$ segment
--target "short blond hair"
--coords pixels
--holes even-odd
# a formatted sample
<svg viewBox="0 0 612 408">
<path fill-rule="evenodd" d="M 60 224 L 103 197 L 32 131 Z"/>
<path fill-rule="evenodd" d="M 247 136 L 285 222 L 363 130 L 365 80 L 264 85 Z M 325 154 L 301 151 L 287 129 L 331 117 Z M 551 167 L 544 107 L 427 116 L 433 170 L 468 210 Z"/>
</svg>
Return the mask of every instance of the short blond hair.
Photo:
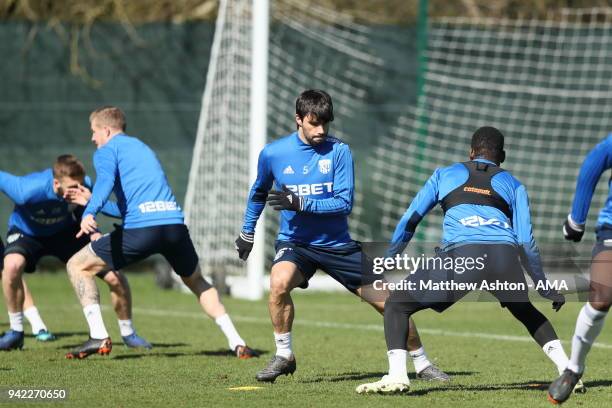
<svg viewBox="0 0 612 408">
<path fill-rule="evenodd" d="M 103 106 L 93 111 L 90 115 L 89 119 L 91 124 L 95 120 L 99 126 L 107 126 L 115 129 L 119 129 L 125 131 L 126 127 L 126 123 L 125 114 L 118 107 L 112 106 Z"/>
<path fill-rule="evenodd" d="M 76 158 L 76 156 L 69 154 L 65 154 L 57 157 L 57 158 L 53 166 L 53 175 L 55 179 L 60 179 L 66 177 L 76 180 L 80 181 L 82 183 L 85 177 L 85 168 L 82 162 Z"/>
</svg>

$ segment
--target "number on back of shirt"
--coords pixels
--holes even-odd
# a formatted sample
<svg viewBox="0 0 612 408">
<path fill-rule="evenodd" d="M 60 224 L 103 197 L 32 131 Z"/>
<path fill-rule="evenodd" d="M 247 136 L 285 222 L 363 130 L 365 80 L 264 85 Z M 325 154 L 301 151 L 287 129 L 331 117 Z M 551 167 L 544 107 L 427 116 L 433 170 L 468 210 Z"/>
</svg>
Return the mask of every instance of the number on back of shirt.
<svg viewBox="0 0 612 408">
<path fill-rule="evenodd" d="M 174 211 L 178 210 L 176 202 L 164 201 L 150 201 L 140 204 L 138 207 L 142 213 L 158 212 L 169 211 Z"/>
</svg>

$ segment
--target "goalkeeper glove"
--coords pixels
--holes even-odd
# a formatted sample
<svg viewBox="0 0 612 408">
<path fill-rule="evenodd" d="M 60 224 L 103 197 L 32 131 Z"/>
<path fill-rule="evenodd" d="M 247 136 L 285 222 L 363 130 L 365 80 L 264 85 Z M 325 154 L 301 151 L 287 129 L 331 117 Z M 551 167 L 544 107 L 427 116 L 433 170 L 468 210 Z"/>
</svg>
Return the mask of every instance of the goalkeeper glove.
<svg viewBox="0 0 612 408">
<path fill-rule="evenodd" d="M 547 290 L 538 290 L 538 293 L 543 297 L 547 299 L 552 301 L 552 307 L 557 313 L 566 302 L 564 295 L 553 289 Z"/>
<path fill-rule="evenodd" d="M 242 231 L 238 237 L 235 242 L 235 247 L 238 252 L 239 258 L 246 261 L 253 247 L 254 239 L 254 233 L 250 233 L 248 232 Z"/>
<path fill-rule="evenodd" d="M 568 240 L 576 242 L 580 242 L 584 234 L 585 230 L 584 224 L 582 225 L 575 223 L 571 218 L 569 214 L 563 225 L 563 234 L 566 240 Z"/>
<path fill-rule="evenodd" d="M 298 196 L 284 185 L 282 187 L 282 191 L 271 190 L 268 194 L 267 200 L 270 205 L 277 211 L 284 210 L 296 211 L 297 212 L 303 210 L 303 198 Z"/>
</svg>

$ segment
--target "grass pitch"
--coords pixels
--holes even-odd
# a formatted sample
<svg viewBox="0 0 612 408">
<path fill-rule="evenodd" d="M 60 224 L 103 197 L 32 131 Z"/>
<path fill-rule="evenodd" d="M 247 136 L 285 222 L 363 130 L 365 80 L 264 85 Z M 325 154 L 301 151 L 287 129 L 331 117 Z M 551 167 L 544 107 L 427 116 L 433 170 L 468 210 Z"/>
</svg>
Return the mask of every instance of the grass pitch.
<svg viewBox="0 0 612 408">
<path fill-rule="evenodd" d="M 0 388 L 66 388 L 69 394 L 67 401 L 27 404 L 31 406 L 89 407 L 292 406 L 366 406 L 370 407 L 403 406 L 434 407 L 551 407 L 546 398 L 547 385 L 557 374 L 555 368 L 518 322 L 495 303 L 460 302 L 442 315 L 428 310 L 414 316 L 430 359 L 452 376 L 452 382 L 446 385 L 412 380 L 410 394 L 396 396 L 358 395 L 353 391 L 358 384 L 377 380 L 387 369 L 382 319 L 373 309 L 348 293 L 324 294 L 298 290 L 294 293 L 296 316 L 293 332 L 298 368 L 294 377 L 279 377 L 275 384 L 260 384 L 254 378 L 255 373 L 266 364 L 275 349 L 265 300 L 256 303 L 225 298 L 224 302 L 240 333 L 250 345 L 263 353 L 262 358 L 240 361 L 230 354 L 224 337 L 213 321 L 205 317 L 191 295 L 156 289 L 153 276 L 146 274 L 129 274 L 134 300 L 134 320 L 138 333 L 154 344 L 152 351 L 130 350 L 122 345 L 115 317 L 111 308 L 107 288 L 98 282 L 103 297 L 104 317 L 114 343 L 113 353 L 108 357 L 94 356 L 82 361 L 64 359 L 64 353 L 87 338 L 86 322 L 65 273 L 55 273 L 38 273 L 27 278 L 43 319 L 59 339 L 51 343 L 38 343 L 31 337 L 26 338 L 24 351 L 0 352 Z M 612 407 L 612 332 L 609 321 L 589 356 L 585 381 L 587 394 L 573 396 L 564 407 Z M 549 317 L 569 352 L 569 342 L 581 303 L 567 303 L 559 314 L 552 311 L 549 303 L 538 303 L 537 307 Z M 6 310 L 2 304 L 0 330 L 8 329 Z"/>
</svg>

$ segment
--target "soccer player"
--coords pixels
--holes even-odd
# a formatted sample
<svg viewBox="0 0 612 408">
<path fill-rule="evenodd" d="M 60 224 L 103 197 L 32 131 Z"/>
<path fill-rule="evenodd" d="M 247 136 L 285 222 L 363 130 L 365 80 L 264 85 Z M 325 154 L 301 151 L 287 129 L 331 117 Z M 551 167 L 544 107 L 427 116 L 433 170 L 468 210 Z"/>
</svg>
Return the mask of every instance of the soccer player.
<svg viewBox="0 0 612 408">
<path fill-rule="evenodd" d="M 85 246 L 68 261 L 67 268 L 69 276 L 83 309 L 90 331 L 90 338 L 81 346 L 66 355 L 67 358 L 84 358 L 94 353 L 105 354 L 111 353 L 112 343 L 103 321 L 100 309 L 99 294 L 94 278 L 97 273 L 119 269 L 157 253 L 161 253 L 194 294 L 205 312 L 214 319 L 228 339 L 230 349 L 241 359 L 251 358 L 255 355 L 238 333 L 219 299 L 217 291 L 201 276 L 198 257 L 183 220 L 184 216 L 169 186 L 164 172 L 154 152 L 140 140 L 125 134 L 126 123 L 124 113 L 118 107 L 106 106 L 93 111 L 90 116 L 93 143 L 98 147 L 93 159 L 97 177 L 91 197 L 82 217 L 78 236 L 94 233 L 97 229 L 96 215 L 103 209 L 113 191 L 124 224 L 112 232 Z"/>
<path fill-rule="evenodd" d="M 601 331 L 612 301 L 612 272 L 610 268 L 612 260 L 612 189 L 610 189 L 606 204 L 600 212 L 596 227 L 596 243 L 592 252 L 592 261 L 590 273 L 590 288 L 588 301 L 583 307 L 578 316 L 572 343 L 571 353 L 568 365 L 560 377 L 550 384 L 548 397 L 552 403 L 562 403 L 570 397 L 572 390 L 581 377 L 585 369 L 585 361 L 590 348 Z M 596 185 L 602 173 L 612 167 L 612 132 L 607 137 L 592 149 L 583 162 L 577 179 L 576 190 L 571 211 L 563 225 L 563 234 L 565 239 L 577 242 L 581 240 L 584 233 L 587 216 Z"/>
<path fill-rule="evenodd" d="M 521 262 L 535 283 L 542 285 L 540 295 L 553 301 L 553 310 L 558 311 L 566 300 L 553 288 L 546 290 L 547 279 L 543 273 L 538 249 L 533 238 L 527 193 L 525 187 L 507 171 L 499 167 L 505 158 L 504 138 L 500 131 L 492 127 L 482 127 L 474 133 L 471 144 L 470 161 L 437 169 L 416 196 L 396 227 L 387 256 L 392 257 L 402 252 L 413 236 L 420 221 L 438 202 L 444 211 L 442 248 L 437 255 L 441 262 L 432 262 L 433 267 L 420 269 L 405 279 L 406 284 L 414 283 L 405 290 L 394 290 L 385 302 L 384 322 L 390 372 L 379 381 L 361 385 L 355 390 L 359 393 L 380 392 L 385 393 L 409 391 L 409 382 L 406 370 L 406 340 L 408 332 L 407 319 L 417 311 L 429 308 L 442 312 L 467 294 L 470 290 L 431 290 L 418 284 L 422 282 L 478 284 L 502 282 L 503 286 L 488 291 L 524 325 L 534 339 L 561 372 L 567 363 L 567 356 L 550 322 L 530 302 Z M 517 290 L 508 289 L 506 284 L 517 284 Z"/>
<path fill-rule="evenodd" d="M 281 221 L 270 279 L 269 308 L 276 346 L 276 353 L 267 366 L 256 375 L 257 381 L 274 382 L 278 376 L 292 374 L 296 369 L 296 362 L 292 349 L 292 328 L 294 308 L 290 293 L 296 287 L 307 288 L 309 280 L 318 268 L 323 270 L 352 293 L 364 297 L 371 284 L 362 274 L 362 248 L 349 236 L 348 217 L 352 209 L 354 189 L 353 161 L 348 145 L 328 134 L 329 124 L 333 119 L 333 107 L 331 97 L 322 90 L 306 90 L 297 98 L 295 119 L 298 131 L 267 145 L 259 154 L 257 178 L 250 191 L 242 230 L 235 244 L 241 259 L 246 260 L 252 248 L 255 226 L 267 200 L 274 209 L 281 211 Z M 448 380 L 448 376 L 429 362 L 413 322 L 408 344 L 418 377 L 428 380 Z M 365 298 L 378 312 L 383 313 L 384 300 Z M 279 191 L 269 191 L 275 183 Z"/>
<path fill-rule="evenodd" d="M 22 279 L 23 272 L 30 273 L 35 271 L 37 263 L 42 256 L 49 255 L 56 257 L 65 263 L 75 253 L 89 242 L 89 238 L 84 236 L 79 240 L 75 236 L 79 229 L 78 219 L 84 208 L 64 199 L 65 192 L 71 187 L 84 184 L 90 186 L 90 179 L 86 176 L 83 164 L 71 155 L 62 155 L 57 158 L 52 168 L 19 177 L 0 171 L 0 188 L 15 204 L 15 208 L 9 219 L 7 245 L 4 251 L 3 289 L 10 320 L 10 329 L 0 339 L 0 349 L 7 350 L 22 347 L 24 339 L 23 316 L 31 316 L 32 302 Z M 148 342 L 136 334 L 131 319 L 131 296 L 127 279 L 121 274 L 113 272 L 98 275 L 108 284 L 111 291 L 111 299 L 119 320 L 119 326 L 124 343 L 129 347 L 152 348 Z M 32 320 L 39 328 L 39 335 L 50 335 L 43 322 Z M 118 215 L 118 207 L 109 204 L 106 208 L 109 215 L 113 216 Z"/>
<path fill-rule="evenodd" d="M 37 340 L 43 342 L 56 340 L 56 338 L 47 328 L 39 313 L 38 309 L 35 305 L 30 291 L 26 283 L 25 279 L 22 278 L 22 282 L 24 295 L 23 312 L 25 318 L 29 321 L 33 334 Z M 3 254 L 5 248 L 2 239 L 0 239 L 0 253 Z M 0 341 L 0 350 L 4 350 Z M 0 337 L 4 335 L 4 332 Z"/>
</svg>

